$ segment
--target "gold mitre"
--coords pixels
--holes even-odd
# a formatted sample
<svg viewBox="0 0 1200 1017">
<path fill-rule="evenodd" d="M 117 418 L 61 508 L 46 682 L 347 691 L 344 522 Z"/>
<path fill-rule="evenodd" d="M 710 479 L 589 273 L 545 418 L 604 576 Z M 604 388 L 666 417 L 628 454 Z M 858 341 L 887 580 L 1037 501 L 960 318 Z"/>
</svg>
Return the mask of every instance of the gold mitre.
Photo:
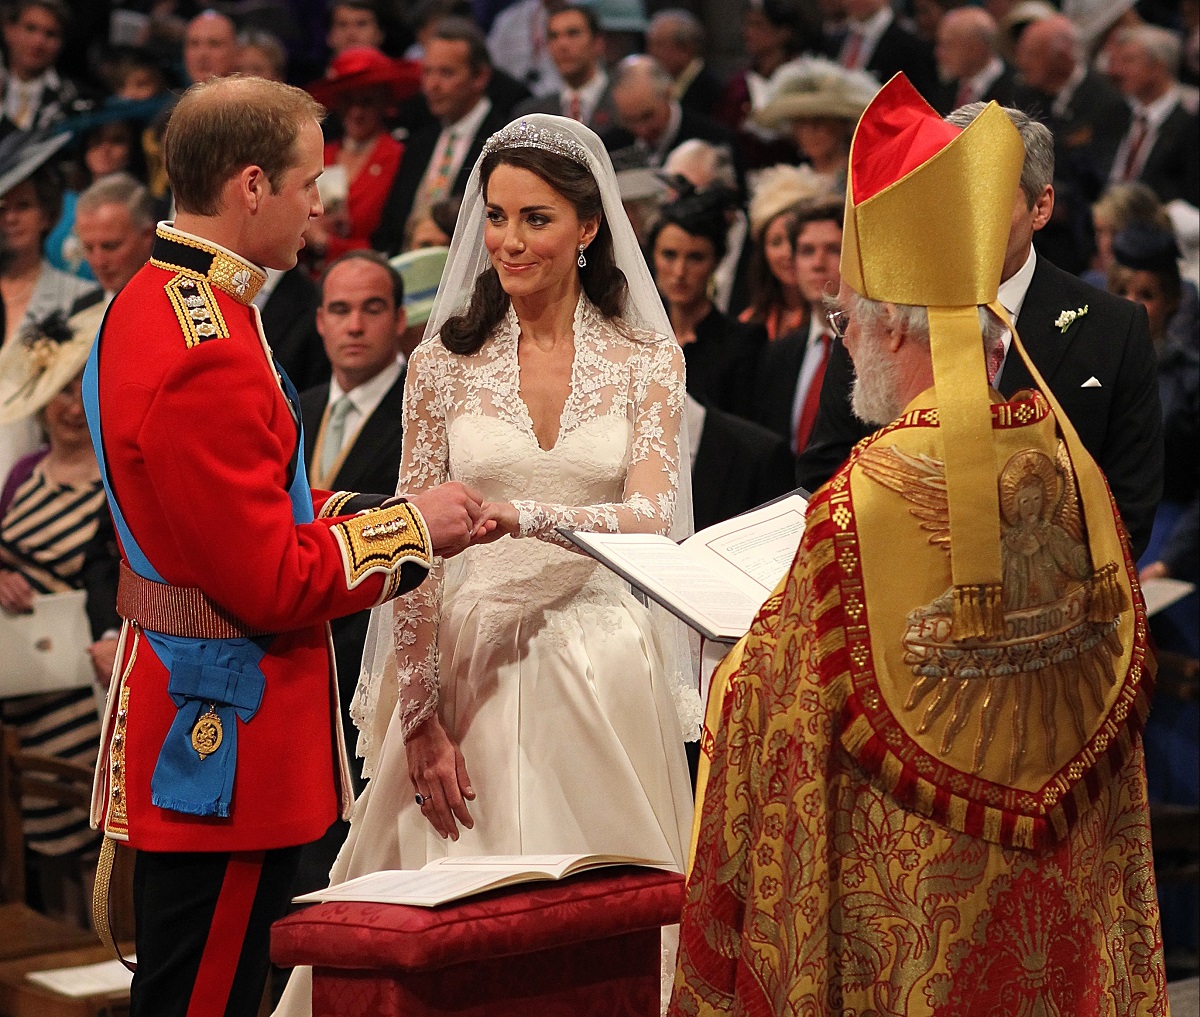
<svg viewBox="0 0 1200 1017">
<path fill-rule="evenodd" d="M 863 114 L 851 145 L 841 266 L 842 281 L 863 296 L 880 301 L 928 307 L 936 395 L 945 447 L 946 483 L 949 496 L 956 635 L 961 639 L 995 634 L 1004 629 L 1001 602 L 1000 513 L 988 383 L 977 305 L 995 305 L 1011 218 L 1025 156 L 1020 134 L 1000 107 L 992 102 L 966 130 L 945 123 L 900 73 L 884 86 Z"/>
</svg>

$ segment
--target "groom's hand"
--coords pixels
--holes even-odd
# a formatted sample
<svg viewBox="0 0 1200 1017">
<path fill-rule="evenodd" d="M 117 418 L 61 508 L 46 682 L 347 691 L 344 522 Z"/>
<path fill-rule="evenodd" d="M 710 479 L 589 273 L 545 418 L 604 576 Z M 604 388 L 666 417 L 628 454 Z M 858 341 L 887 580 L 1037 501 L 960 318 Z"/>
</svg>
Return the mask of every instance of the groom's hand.
<svg viewBox="0 0 1200 1017">
<path fill-rule="evenodd" d="M 430 536 L 435 556 L 449 557 L 462 551 L 470 544 L 479 519 L 483 499 L 478 493 L 458 482 L 452 481 L 430 489 L 407 499 L 420 512 Z"/>
</svg>

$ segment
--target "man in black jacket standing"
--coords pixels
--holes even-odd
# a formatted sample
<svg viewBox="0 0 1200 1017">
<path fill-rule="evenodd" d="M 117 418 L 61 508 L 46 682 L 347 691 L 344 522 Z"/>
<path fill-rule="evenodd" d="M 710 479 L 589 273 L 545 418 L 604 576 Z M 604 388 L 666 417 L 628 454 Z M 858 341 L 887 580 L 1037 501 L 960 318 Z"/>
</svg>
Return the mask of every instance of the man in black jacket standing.
<svg viewBox="0 0 1200 1017">
<path fill-rule="evenodd" d="M 1155 356 L 1144 308 L 1087 285 L 1034 253 L 1031 237 L 1053 214 L 1053 140 L 1048 129 L 1017 110 L 1007 109 L 1025 144 L 1026 156 L 1006 252 L 999 298 L 1013 319 L 1029 355 L 1107 479 L 1132 540 L 1135 559 L 1147 545 L 1163 481 L 1162 431 Z M 874 431 L 855 418 L 849 406 L 854 372 L 845 348 L 838 342 L 832 349 L 821 392 L 820 406 L 810 442 L 797 464 L 798 485 L 814 491 L 836 471 L 857 441 Z M 1019 357 L 1006 356 L 992 385 L 1007 397 L 1019 389 L 1036 386 Z M 956 111 L 946 119 L 960 127 L 972 122 L 984 106 L 973 104 Z"/>
</svg>

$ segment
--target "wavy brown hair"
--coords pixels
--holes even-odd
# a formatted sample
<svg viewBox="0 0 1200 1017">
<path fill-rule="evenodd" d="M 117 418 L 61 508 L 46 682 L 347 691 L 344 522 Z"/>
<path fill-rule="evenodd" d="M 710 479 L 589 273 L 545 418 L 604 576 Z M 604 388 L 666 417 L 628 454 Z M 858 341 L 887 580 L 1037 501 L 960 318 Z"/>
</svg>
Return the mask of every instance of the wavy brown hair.
<svg viewBox="0 0 1200 1017">
<path fill-rule="evenodd" d="M 489 178 L 498 165 L 507 165 L 533 172 L 570 203 L 581 221 L 599 217 L 599 230 L 586 252 L 587 265 L 579 270 L 581 285 L 588 298 L 606 318 L 616 319 L 625 308 L 627 289 L 626 277 L 616 264 L 611 232 L 602 212 L 602 201 L 598 184 L 588 168 L 567 157 L 537 148 L 512 148 L 490 153 L 480 166 L 481 188 L 486 199 Z M 500 282 L 495 268 L 490 266 L 477 278 L 466 310 L 447 319 L 440 330 L 441 342 L 450 352 L 467 355 L 476 352 L 506 314 L 510 301 Z"/>
</svg>

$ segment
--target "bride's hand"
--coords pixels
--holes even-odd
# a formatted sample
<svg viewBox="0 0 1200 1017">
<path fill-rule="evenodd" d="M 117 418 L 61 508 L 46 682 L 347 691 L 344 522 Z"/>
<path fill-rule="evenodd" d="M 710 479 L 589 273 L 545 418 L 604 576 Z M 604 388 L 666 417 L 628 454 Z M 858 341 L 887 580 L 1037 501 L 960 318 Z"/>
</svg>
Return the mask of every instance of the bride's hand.
<svg viewBox="0 0 1200 1017">
<path fill-rule="evenodd" d="M 472 544 L 491 542 L 505 535 L 516 536 L 519 532 L 519 512 L 511 502 L 485 502 L 481 508 L 472 537 Z"/>
<path fill-rule="evenodd" d="M 421 806 L 422 813 L 441 837 L 457 841 L 459 834 L 455 819 L 466 829 L 473 829 L 473 820 L 465 803 L 475 797 L 462 753 L 449 737 L 435 713 L 424 721 L 412 733 L 405 745 L 410 775 L 414 786 L 423 799 Z"/>
</svg>

